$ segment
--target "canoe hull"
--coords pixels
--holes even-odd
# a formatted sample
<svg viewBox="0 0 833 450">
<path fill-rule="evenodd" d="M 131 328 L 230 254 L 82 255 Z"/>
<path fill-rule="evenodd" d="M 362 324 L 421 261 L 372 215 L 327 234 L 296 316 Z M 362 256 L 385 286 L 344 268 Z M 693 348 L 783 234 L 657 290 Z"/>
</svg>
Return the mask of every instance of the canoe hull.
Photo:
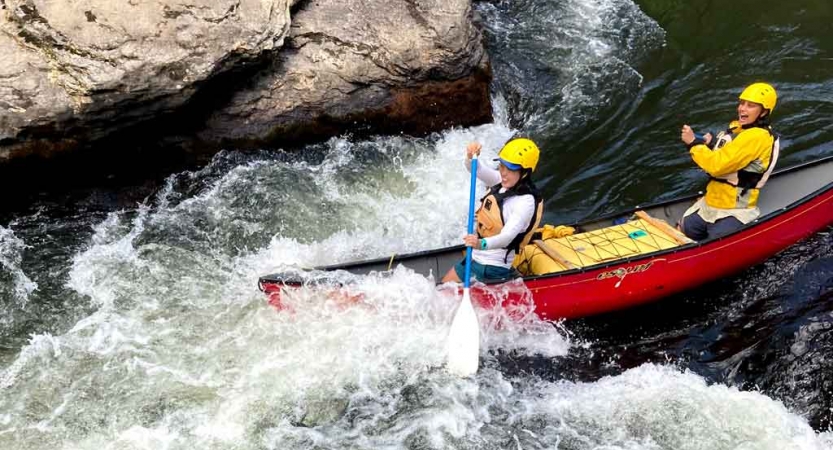
<svg viewBox="0 0 833 450">
<path fill-rule="evenodd" d="M 833 223 L 833 189 L 784 213 L 736 234 L 701 245 L 585 272 L 554 278 L 528 279 L 525 283 L 532 293 L 538 315 L 547 320 L 583 317 L 628 308 L 653 301 L 739 272 L 763 261 L 803 239 Z"/>
<path fill-rule="evenodd" d="M 719 238 L 561 272 L 523 278 L 524 289 L 509 289 L 499 282 L 477 283 L 471 287 L 472 302 L 483 307 L 492 307 L 497 300 L 507 306 L 529 303 L 530 292 L 537 315 L 546 320 L 571 319 L 620 310 L 651 302 L 737 273 L 762 262 L 799 241 L 833 224 L 833 156 L 781 171 L 770 180 L 766 197 L 760 205 L 763 216 L 732 234 Z M 421 274 L 438 278 L 463 257 L 462 245 L 448 248 L 318 268 L 322 273 L 343 270 L 358 274 L 386 271 L 401 264 Z M 602 229 L 638 211 L 644 211 L 652 217 L 674 224 L 697 196 L 690 196 L 658 204 L 641 207 L 575 226 L 585 231 Z M 259 288 L 269 295 L 270 303 L 281 308 L 281 290 L 309 283 L 308 279 L 289 274 L 278 273 L 260 277 Z M 458 295 L 461 290 L 451 284 L 439 287 Z M 348 298 L 342 300 L 347 304 L 358 299 Z"/>
</svg>

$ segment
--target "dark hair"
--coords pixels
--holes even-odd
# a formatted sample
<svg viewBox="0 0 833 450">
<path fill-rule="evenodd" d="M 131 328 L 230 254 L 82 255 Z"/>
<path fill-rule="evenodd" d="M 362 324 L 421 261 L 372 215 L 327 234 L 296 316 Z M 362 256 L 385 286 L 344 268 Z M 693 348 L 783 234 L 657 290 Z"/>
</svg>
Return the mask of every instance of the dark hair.
<svg viewBox="0 0 833 450">
<path fill-rule="evenodd" d="M 756 120 L 752 125 L 752 126 L 756 126 L 765 128 L 770 126 L 771 124 L 770 118 L 771 114 L 770 110 L 765 109 L 765 111 L 768 111 L 766 115 L 759 116 Z"/>
</svg>

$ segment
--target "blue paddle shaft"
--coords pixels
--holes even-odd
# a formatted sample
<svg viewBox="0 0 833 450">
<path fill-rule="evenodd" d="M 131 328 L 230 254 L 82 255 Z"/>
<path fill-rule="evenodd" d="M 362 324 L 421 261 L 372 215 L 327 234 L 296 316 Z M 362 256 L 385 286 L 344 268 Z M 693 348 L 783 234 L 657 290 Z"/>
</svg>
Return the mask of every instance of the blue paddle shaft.
<svg viewBox="0 0 833 450">
<path fill-rule="evenodd" d="M 471 164 L 471 174 L 468 218 L 467 229 L 467 234 L 472 235 L 474 232 L 474 220 L 475 202 L 477 166 L 478 162 L 477 155 L 473 156 Z M 465 276 L 464 283 L 464 288 L 468 289 L 470 286 L 471 271 L 472 251 L 472 247 L 467 246 L 466 251 Z"/>
</svg>

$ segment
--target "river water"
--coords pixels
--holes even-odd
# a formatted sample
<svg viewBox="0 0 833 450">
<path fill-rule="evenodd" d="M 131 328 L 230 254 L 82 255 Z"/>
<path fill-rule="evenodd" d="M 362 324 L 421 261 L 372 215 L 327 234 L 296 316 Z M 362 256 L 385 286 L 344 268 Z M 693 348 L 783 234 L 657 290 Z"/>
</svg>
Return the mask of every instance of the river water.
<svg viewBox="0 0 833 450">
<path fill-rule="evenodd" d="M 480 311 L 483 343 L 480 372 L 474 379 L 455 379 L 442 371 L 444 338 L 455 305 L 427 279 L 400 268 L 390 274 L 354 278 L 353 289 L 365 296 L 361 307 L 347 307 L 311 286 L 289 299 L 291 311 L 275 312 L 255 288 L 259 274 L 457 244 L 465 226 L 468 175 L 462 166 L 464 145 L 476 139 L 490 156 L 516 131 L 532 136 L 544 150 L 537 176 L 546 193 L 547 223 L 564 223 L 698 190 L 705 181 L 678 140 L 681 123 L 715 131 L 733 117 L 737 93 L 748 82 L 763 78 L 775 84 L 781 96 L 773 118 L 783 137 L 783 167 L 833 153 L 833 41 L 827 33 L 833 7 L 822 1 L 709 2 L 602 0 L 480 2 L 475 6 L 493 58 L 495 123 L 447 130 L 427 137 L 334 138 L 293 153 L 274 149 L 243 153 L 228 148 L 203 167 L 175 171 L 161 178 L 43 193 L 0 213 L 0 449 L 328 449 L 332 448 L 491 449 L 833 449 L 833 236 L 828 229 L 742 274 L 644 308 L 585 320 L 553 324 L 499 309 Z"/>
</svg>

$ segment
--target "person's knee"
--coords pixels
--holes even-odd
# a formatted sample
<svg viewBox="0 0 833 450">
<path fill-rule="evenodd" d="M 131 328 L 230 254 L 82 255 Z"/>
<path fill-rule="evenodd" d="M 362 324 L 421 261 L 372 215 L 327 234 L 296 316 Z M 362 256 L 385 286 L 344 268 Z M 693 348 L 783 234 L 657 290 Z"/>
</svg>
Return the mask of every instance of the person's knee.
<svg viewBox="0 0 833 450">
<path fill-rule="evenodd" d="M 441 283 L 452 282 L 461 282 L 456 272 L 455 267 L 451 267 L 446 273 L 441 280 Z"/>
<path fill-rule="evenodd" d="M 729 216 L 718 220 L 709 228 L 709 238 L 714 238 L 726 235 L 740 229 L 744 225 L 741 221 L 734 217 Z"/>
<path fill-rule="evenodd" d="M 488 280 L 494 281 L 499 280 L 507 280 L 512 279 L 520 275 L 514 268 L 507 268 L 496 266 L 486 266 L 484 269 L 484 278 Z"/>
<path fill-rule="evenodd" d="M 681 222 L 681 227 L 684 234 L 691 239 L 699 241 L 704 239 L 708 236 L 707 229 L 705 222 L 697 213 L 695 213 L 683 218 Z"/>
</svg>

